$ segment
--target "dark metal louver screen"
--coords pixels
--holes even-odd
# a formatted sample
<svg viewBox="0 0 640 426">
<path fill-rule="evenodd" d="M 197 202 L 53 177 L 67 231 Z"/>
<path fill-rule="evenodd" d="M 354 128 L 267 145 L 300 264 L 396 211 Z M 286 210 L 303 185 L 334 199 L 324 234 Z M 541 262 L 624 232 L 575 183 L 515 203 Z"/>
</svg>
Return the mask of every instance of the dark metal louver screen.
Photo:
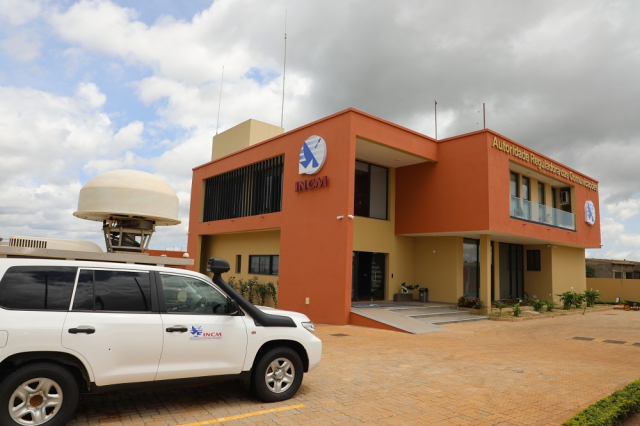
<svg viewBox="0 0 640 426">
<path fill-rule="evenodd" d="M 282 203 L 283 172 L 284 166 L 284 155 L 273 158 L 206 179 L 203 218 L 204 222 L 250 216 L 281 211 Z"/>
</svg>

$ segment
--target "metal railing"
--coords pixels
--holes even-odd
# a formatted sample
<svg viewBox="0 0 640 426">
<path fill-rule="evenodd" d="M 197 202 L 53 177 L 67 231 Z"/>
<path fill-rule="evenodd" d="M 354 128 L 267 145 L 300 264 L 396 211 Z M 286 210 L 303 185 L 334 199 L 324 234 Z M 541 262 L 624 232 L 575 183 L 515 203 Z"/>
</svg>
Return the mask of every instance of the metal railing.
<svg viewBox="0 0 640 426">
<path fill-rule="evenodd" d="M 512 196 L 510 206 L 510 217 L 520 219 L 566 229 L 576 230 L 575 219 L 575 215 L 549 206 L 543 205 L 537 203 Z"/>
</svg>

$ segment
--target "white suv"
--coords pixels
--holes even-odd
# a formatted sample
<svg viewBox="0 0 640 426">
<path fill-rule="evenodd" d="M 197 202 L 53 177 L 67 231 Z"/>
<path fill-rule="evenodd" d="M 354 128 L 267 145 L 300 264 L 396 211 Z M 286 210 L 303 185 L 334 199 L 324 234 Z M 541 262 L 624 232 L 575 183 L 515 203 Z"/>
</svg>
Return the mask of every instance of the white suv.
<svg viewBox="0 0 640 426">
<path fill-rule="evenodd" d="M 98 392 L 128 385 L 149 386 L 151 382 L 174 385 L 201 378 L 224 379 L 239 378 L 249 384 L 260 399 L 267 402 L 281 401 L 292 397 L 299 388 L 304 373 L 317 366 L 321 357 L 321 342 L 314 334 L 314 326 L 304 314 L 253 306 L 230 287 L 220 276 L 230 268 L 226 260 L 211 258 L 207 268 L 215 274 L 213 280 L 199 273 L 166 267 L 106 262 L 2 258 L 0 264 L 0 425 L 64 425 L 74 416 L 80 392 Z"/>
</svg>

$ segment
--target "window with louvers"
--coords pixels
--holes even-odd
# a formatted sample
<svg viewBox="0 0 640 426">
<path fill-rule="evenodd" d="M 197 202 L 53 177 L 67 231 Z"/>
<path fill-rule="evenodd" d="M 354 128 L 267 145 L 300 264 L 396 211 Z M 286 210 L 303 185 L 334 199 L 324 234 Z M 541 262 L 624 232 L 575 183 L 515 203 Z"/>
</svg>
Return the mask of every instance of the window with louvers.
<svg viewBox="0 0 640 426">
<path fill-rule="evenodd" d="M 205 222 L 264 214 L 281 211 L 282 203 L 283 172 L 284 166 L 284 155 L 282 155 L 206 179 L 204 183 L 205 194 L 204 198 L 203 221 Z"/>
</svg>

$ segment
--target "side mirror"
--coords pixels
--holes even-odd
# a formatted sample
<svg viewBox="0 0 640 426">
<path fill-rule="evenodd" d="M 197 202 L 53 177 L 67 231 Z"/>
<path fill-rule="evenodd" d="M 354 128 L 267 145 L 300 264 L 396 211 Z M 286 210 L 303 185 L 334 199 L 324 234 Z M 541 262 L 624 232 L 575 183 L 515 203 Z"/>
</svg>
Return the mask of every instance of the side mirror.
<svg viewBox="0 0 640 426">
<path fill-rule="evenodd" d="M 236 300 L 229 298 L 228 305 L 229 313 L 230 315 L 234 315 L 238 313 L 239 309 L 238 302 L 237 304 Z"/>
<path fill-rule="evenodd" d="M 207 265 L 207 270 L 215 274 L 220 274 L 228 272 L 230 269 L 229 263 L 225 260 L 220 258 L 214 258 L 209 258 Z"/>
</svg>

